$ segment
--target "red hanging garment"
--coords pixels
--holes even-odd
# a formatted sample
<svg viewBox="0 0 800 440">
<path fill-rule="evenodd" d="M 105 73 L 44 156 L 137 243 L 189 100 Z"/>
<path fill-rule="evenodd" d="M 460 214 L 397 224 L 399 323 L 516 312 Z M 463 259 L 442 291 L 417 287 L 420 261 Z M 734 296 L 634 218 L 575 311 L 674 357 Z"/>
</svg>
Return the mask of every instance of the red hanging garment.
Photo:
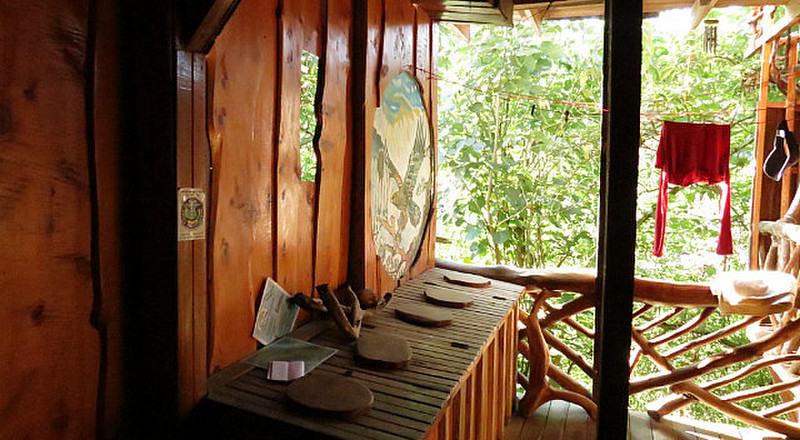
<svg viewBox="0 0 800 440">
<path fill-rule="evenodd" d="M 653 255 L 662 257 L 665 235 L 666 216 L 668 204 L 668 184 L 684 186 L 702 182 L 713 184 L 722 183 L 723 210 L 716 252 L 720 255 L 733 254 L 732 244 L 730 210 L 730 183 L 729 166 L 730 144 L 730 125 L 684 123 L 665 121 L 663 125 L 655 166 L 661 170 L 661 174 L 655 218 L 655 235 Z"/>
</svg>

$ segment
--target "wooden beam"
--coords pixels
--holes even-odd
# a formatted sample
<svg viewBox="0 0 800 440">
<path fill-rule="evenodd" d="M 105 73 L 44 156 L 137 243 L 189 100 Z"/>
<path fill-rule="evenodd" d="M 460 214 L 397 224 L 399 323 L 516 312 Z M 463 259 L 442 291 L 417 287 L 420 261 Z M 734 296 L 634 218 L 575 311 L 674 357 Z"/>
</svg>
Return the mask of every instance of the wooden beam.
<svg viewBox="0 0 800 440">
<path fill-rule="evenodd" d="M 531 21 L 531 25 L 534 30 L 535 34 L 540 37 L 542 34 L 542 25 L 545 13 L 545 11 L 539 10 L 535 12 L 529 9 L 522 11 L 524 16 Z"/>
<path fill-rule="evenodd" d="M 603 79 L 603 119 L 602 130 L 598 259 L 598 299 L 596 311 L 595 368 L 598 374 L 593 393 L 598 406 L 597 440 L 627 438 L 628 375 L 619 373 L 628 371 L 634 286 L 637 181 L 638 177 L 639 113 L 641 94 L 641 45 L 642 1 L 606 0 L 605 5 L 605 17 Z"/>
<path fill-rule="evenodd" d="M 187 35 L 187 41 L 183 49 L 186 51 L 207 53 L 212 46 L 214 41 L 238 5 L 241 0 L 214 0 L 206 12 L 197 27 L 193 29 L 184 29 L 184 35 Z M 183 2 L 182 7 L 192 7 L 186 4 L 194 4 L 190 2 Z M 188 26 L 185 22 L 183 26 Z"/>
<path fill-rule="evenodd" d="M 692 6 L 692 29 L 696 29 L 700 23 L 704 20 L 707 15 L 717 4 L 718 0 L 695 0 Z"/>
<path fill-rule="evenodd" d="M 761 69 L 759 80 L 759 98 L 756 116 L 756 142 L 754 154 L 756 174 L 754 175 L 751 206 L 751 216 L 750 269 L 759 269 L 758 259 L 760 242 L 759 231 L 759 223 L 763 220 L 762 205 L 765 201 L 765 195 L 770 186 L 775 186 L 765 179 L 763 173 L 761 172 L 766 155 L 765 151 L 769 137 L 766 126 L 768 117 L 769 89 L 769 77 L 772 54 L 775 43 L 772 39 L 762 46 Z"/>
<path fill-rule="evenodd" d="M 748 58 L 754 54 L 766 43 L 780 36 L 788 29 L 800 20 L 800 0 L 788 0 L 786 4 L 786 10 L 785 15 L 767 29 L 765 29 L 763 33 L 745 52 L 745 58 Z"/>
<path fill-rule="evenodd" d="M 470 24 L 449 23 L 450 28 L 454 32 L 455 36 L 464 41 L 468 43 L 470 40 Z"/>
</svg>

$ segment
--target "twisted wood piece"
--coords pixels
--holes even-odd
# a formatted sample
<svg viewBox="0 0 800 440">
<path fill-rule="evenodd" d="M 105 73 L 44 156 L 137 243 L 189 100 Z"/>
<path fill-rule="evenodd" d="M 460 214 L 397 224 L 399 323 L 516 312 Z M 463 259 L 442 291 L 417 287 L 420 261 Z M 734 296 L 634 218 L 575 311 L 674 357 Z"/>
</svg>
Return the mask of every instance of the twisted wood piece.
<svg viewBox="0 0 800 440">
<path fill-rule="evenodd" d="M 563 400 L 582 406 L 593 420 L 597 418 L 597 405 L 587 396 L 588 392 L 582 389 L 579 385 L 565 381 L 564 374 L 553 374 L 555 380 L 566 383 L 567 389 L 562 390 L 554 388 L 548 383 L 547 376 L 552 370 L 556 370 L 550 362 L 549 352 L 538 318 L 538 313 L 546 299 L 560 295 L 560 293 L 548 290 L 542 290 L 534 301 L 531 313 L 526 321 L 526 328 L 528 341 L 527 352 L 530 365 L 530 373 L 525 395 L 520 402 L 520 413 L 526 417 L 531 416 L 535 410 L 548 401 L 553 400 Z"/>
</svg>

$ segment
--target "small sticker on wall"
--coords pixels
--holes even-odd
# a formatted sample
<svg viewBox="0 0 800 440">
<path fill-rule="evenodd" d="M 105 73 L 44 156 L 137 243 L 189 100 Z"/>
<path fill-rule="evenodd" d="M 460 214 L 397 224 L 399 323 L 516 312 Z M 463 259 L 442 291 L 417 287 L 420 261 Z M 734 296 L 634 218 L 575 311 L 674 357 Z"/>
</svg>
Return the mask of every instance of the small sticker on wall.
<svg viewBox="0 0 800 440">
<path fill-rule="evenodd" d="M 206 197 L 202 189 L 194 188 L 180 188 L 178 191 L 178 241 L 199 240 L 205 239 Z"/>
</svg>

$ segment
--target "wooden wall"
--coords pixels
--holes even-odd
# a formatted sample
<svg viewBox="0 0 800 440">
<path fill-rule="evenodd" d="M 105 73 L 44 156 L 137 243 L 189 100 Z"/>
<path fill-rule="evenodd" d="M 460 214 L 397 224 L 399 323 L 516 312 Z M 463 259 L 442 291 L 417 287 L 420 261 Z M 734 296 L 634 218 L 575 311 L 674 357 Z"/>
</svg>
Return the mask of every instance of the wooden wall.
<svg viewBox="0 0 800 440">
<path fill-rule="evenodd" d="M 259 293 L 267 277 L 272 277 L 290 293 L 313 294 L 313 286 L 325 283 L 336 286 L 347 282 L 386 293 L 398 285 L 380 266 L 372 241 L 369 214 L 369 164 L 372 121 L 380 93 L 392 77 L 403 70 L 416 71 L 424 90 L 426 106 L 433 110 L 435 84 L 428 73 L 434 67 L 438 27 L 408 1 L 385 1 L 315 0 L 311 3 L 273 0 L 242 0 L 208 53 L 208 124 L 212 165 L 210 269 L 210 373 L 230 364 L 257 349 L 251 334 Z M 305 48 L 320 56 L 317 139 L 318 170 L 316 183 L 300 181 L 299 149 L 300 55 Z M 430 222 L 419 260 L 411 272 L 412 278 L 433 265 L 434 221 Z"/>
<path fill-rule="evenodd" d="M 0 438 L 166 438 L 177 425 L 177 336 L 175 196 L 175 36 L 171 2 L 147 0 L 134 4 L 109 0 L 37 0 L 22 2 L 2 0 L 0 8 L 0 260 Z"/>
<path fill-rule="evenodd" d="M 19 2 L 9 0 L 0 3 L 0 184 L 0 369 L 0 438 L 90 438 L 94 436 L 100 359 L 100 341 L 91 321 L 95 288 L 91 245 L 92 217 L 89 165 L 89 137 L 87 131 L 87 77 L 90 73 L 87 45 L 89 38 L 89 2 L 44 0 Z"/>
<path fill-rule="evenodd" d="M 284 0 L 241 0 L 208 55 L 178 51 L 175 6 L 192 2 L 85 0 L 0 1 L 0 255 L 0 438 L 161 438 L 169 436 L 179 416 L 203 396 L 208 375 L 252 352 L 257 346 L 250 336 L 259 292 L 267 276 L 277 279 L 289 292 L 312 293 L 313 285 L 350 282 L 384 292 L 398 285 L 379 267 L 369 228 L 368 160 L 372 117 L 382 89 L 393 75 L 405 69 L 434 69 L 438 27 L 408 1 L 314 0 L 314 4 Z M 320 167 L 316 184 L 299 180 L 299 54 L 303 48 L 318 52 L 322 75 L 317 140 Z M 208 189 L 211 224 L 206 242 L 176 242 L 176 189 L 185 185 Z M 433 266 L 433 222 L 412 277 Z M 417 71 L 435 125 L 435 83 L 424 71 Z"/>
</svg>

